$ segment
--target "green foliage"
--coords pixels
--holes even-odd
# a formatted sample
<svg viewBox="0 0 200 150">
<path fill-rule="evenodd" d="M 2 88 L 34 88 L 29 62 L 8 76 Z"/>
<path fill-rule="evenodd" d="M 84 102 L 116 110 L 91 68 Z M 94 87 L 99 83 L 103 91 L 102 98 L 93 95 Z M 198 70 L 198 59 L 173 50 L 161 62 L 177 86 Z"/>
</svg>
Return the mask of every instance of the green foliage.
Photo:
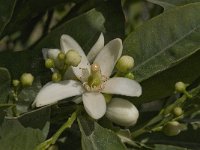
<svg viewBox="0 0 200 150">
<path fill-rule="evenodd" d="M 0 133 L 0 146 L 1 144 L 0 150 L 13 150 L 11 149 L 20 150 L 33 150 L 35 146 L 45 139 L 42 133 L 39 129 L 33 129 L 29 127 L 27 128 L 23 127 L 17 120 L 4 120 L 4 121 L 0 128 L 1 132 Z"/>
<path fill-rule="evenodd" d="M 172 8 L 176 6 L 184 5 L 197 2 L 200 2 L 199 0 L 148 0 L 148 1 L 159 5 L 166 9 Z"/>
<path fill-rule="evenodd" d="M 125 150 L 125 148 L 123 144 L 121 142 L 119 138 L 113 131 L 106 129 L 102 127 L 95 122 L 92 121 L 85 118 L 80 117 L 78 121 L 82 136 L 82 140 L 81 141 L 83 150 L 95 150 L 93 149 L 100 150 L 109 150 L 113 149 L 118 150 Z"/>
<path fill-rule="evenodd" d="M 142 25 L 136 31 L 132 33 L 125 39 L 124 43 L 124 47 L 125 51 L 135 59 L 136 65 L 134 69 L 134 74 L 137 81 L 142 81 L 143 87 L 143 99 L 149 98 L 149 94 L 151 93 L 153 99 L 168 96 L 173 91 L 172 86 L 174 86 L 174 83 L 180 80 L 190 83 L 199 77 L 200 73 L 200 70 L 196 68 L 197 59 L 199 59 L 199 46 L 198 42 L 199 36 L 199 28 L 200 16 L 196 15 L 200 8 L 200 3 L 196 3 L 178 7 L 172 10 L 164 13 Z M 180 68 L 181 64 L 184 64 L 181 70 L 178 70 L 175 74 L 173 71 L 169 72 L 175 67 Z M 162 72 L 169 73 L 167 79 L 158 75 L 160 73 L 162 76 Z M 152 85 L 151 79 L 158 84 Z M 186 64 L 190 65 L 191 63 L 194 65 L 189 67 L 185 65 Z M 148 89 L 146 89 L 146 83 L 144 82 L 148 82 Z M 180 72 L 185 72 L 183 73 L 180 76 Z M 184 14 L 184 18 L 180 17 Z M 165 88 L 161 88 L 162 84 Z M 192 57 L 192 60 L 189 58 Z"/>
<path fill-rule="evenodd" d="M 200 141 L 199 127 L 200 123 L 199 119 L 200 97 L 200 71 L 199 67 L 200 61 L 200 45 L 199 41 L 200 37 L 200 0 L 151 0 L 143 1 L 139 0 L 135 1 L 127 0 L 109 0 L 105 1 L 97 0 L 45 0 L 41 1 L 29 0 L 0 0 L 0 150 L 28 150 L 35 149 L 40 143 L 54 144 L 62 150 L 67 148 L 80 149 L 80 142 L 83 150 L 115 150 L 136 149 L 149 149 L 160 150 L 171 149 L 173 150 L 198 149 Z M 42 55 L 42 48 L 56 48 L 60 49 L 60 38 L 62 34 L 67 34 L 73 37 L 80 45 L 86 54 L 96 41 L 102 31 L 105 39 L 105 44 L 115 38 L 122 38 L 124 48 L 123 53 L 132 56 L 136 62 L 132 72 L 127 72 L 125 76 L 131 75 L 131 77 L 140 82 L 143 90 L 142 96 L 138 98 L 126 98 L 143 107 L 138 107 L 140 114 L 139 123 L 134 127 L 129 130 L 123 130 L 129 134 L 121 136 L 123 143 L 118 136 L 120 127 L 113 124 L 105 118 L 99 121 L 90 119 L 85 116 L 83 111 L 79 112 L 75 103 L 71 102 L 72 98 L 64 100 L 53 106 L 47 106 L 37 109 L 32 107 L 31 105 L 42 86 L 46 83 L 51 80 L 50 71 L 45 66 L 45 62 Z M 173 137 L 167 137 L 160 132 L 162 127 L 167 123 L 173 119 L 188 127 L 188 130 L 182 132 L 178 135 Z M 11 83 L 13 79 L 19 80 L 21 75 L 26 72 L 32 73 L 35 79 L 32 86 L 28 87 L 17 86 L 13 87 Z M 178 80 L 190 85 L 186 88 L 193 97 L 189 99 L 183 94 L 174 94 L 174 85 Z M 179 107 L 183 110 L 183 114 L 176 116 L 171 113 L 172 107 L 168 107 L 167 116 L 164 111 L 168 106 Z M 147 102 L 153 102 L 146 105 L 150 107 L 144 108 Z M 156 112 L 150 112 L 153 107 Z M 72 118 L 68 116 L 75 113 Z M 81 103 L 77 106 L 82 107 Z M 47 143 L 52 140 L 53 142 Z"/>
<path fill-rule="evenodd" d="M 7 98 L 9 94 L 9 89 L 11 82 L 11 78 L 9 73 L 7 69 L 5 68 L 0 68 L 0 103 L 5 103 Z"/>
</svg>

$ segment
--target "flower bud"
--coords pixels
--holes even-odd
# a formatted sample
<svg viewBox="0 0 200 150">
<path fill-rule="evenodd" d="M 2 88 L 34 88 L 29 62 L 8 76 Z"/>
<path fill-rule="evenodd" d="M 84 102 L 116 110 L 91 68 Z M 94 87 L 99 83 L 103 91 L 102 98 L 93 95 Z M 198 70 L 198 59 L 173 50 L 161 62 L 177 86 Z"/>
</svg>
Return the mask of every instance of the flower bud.
<svg viewBox="0 0 200 150">
<path fill-rule="evenodd" d="M 66 54 L 65 64 L 66 63 L 68 65 L 75 67 L 77 67 L 81 61 L 81 57 L 77 51 L 73 50 L 69 50 Z"/>
<path fill-rule="evenodd" d="M 165 135 L 170 136 L 174 136 L 178 135 L 181 131 L 181 124 L 179 122 L 175 121 L 170 121 L 172 122 L 168 122 L 163 128 L 162 131 L 163 131 Z"/>
<path fill-rule="evenodd" d="M 64 52 L 60 52 L 57 57 L 59 59 L 57 60 L 64 61 L 65 59 L 65 53 Z"/>
<path fill-rule="evenodd" d="M 60 73 L 54 72 L 52 75 L 52 80 L 53 82 L 57 82 L 61 81 L 62 77 Z"/>
<path fill-rule="evenodd" d="M 53 68 L 54 67 L 54 63 L 53 59 L 46 59 L 45 62 L 45 67 L 48 68 Z"/>
<path fill-rule="evenodd" d="M 23 73 L 21 76 L 20 80 L 23 87 L 24 85 L 24 87 L 27 86 L 31 86 L 33 82 L 34 78 L 32 74 L 28 73 Z"/>
<path fill-rule="evenodd" d="M 130 56 L 125 55 L 121 57 L 118 61 L 116 65 L 116 68 L 121 72 L 126 73 L 132 69 L 134 65 L 134 59 Z"/>
<path fill-rule="evenodd" d="M 19 86 L 20 82 L 19 80 L 13 80 L 12 83 L 14 87 L 15 87 Z"/>
<path fill-rule="evenodd" d="M 130 72 L 126 74 L 125 77 L 132 80 L 134 79 L 134 77 L 133 73 Z"/>
<path fill-rule="evenodd" d="M 186 87 L 185 83 L 181 82 L 177 82 L 175 85 L 175 88 L 176 92 L 183 93 L 186 91 Z"/>
<path fill-rule="evenodd" d="M 124 99 L 120 98 L 113 98 L 109 104 L 108 103 L 106 114 L 107 118 L 111 120 L 113 122 L 119 125 L 124 126 L 131 126 L 135 125 L 139 116 L 139 113 L 136 107 L 130 102 Z"/>
<path fill-rule="evenodd" d="M 182 115 L 183 113 L 183 111 L 181 107 L 175 107 L 173 110 L 174 115 L 177 116 L 177 117 Z"/>
</svg>

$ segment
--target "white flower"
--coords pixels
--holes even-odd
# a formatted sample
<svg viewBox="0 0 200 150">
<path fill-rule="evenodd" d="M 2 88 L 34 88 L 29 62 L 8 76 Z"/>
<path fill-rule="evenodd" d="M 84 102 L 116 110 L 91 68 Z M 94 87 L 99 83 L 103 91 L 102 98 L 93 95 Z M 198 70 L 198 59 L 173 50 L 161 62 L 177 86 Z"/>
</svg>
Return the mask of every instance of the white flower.
<svg viewBox="0 0 200 150">
<path fill-rule="evenodd" d="M 35 99 L 34 104 L 38 107 L 54 103 L 60 100 L 70 97 L 75 96 L 82 95 L 83 103 L 86 111 L 92 118 L 97 119 L 101 118 L 106 112 L 106 104 L 105 99 L 102 93 L 112 94 L 116 94 L 128 96 L 140 96 L 142 91 L 140 84 L 133 80 L 121 77 L 117 77 L 109 78 L 111 75 L 115 65 L 117 61 L 120 57 L 122 53 L 123 48 L 121 39 L 118 38 L 111 41 L 104 46 L 104 38 L 102 33 L 99 38 L 89 53 L 87 58 L 84 52 L 77 42 L 73 38 L 68 35 L 61 35 L 61 50 L 66 52 L 72 49 L 78 51 L 82 58 L 80 64 L 76 67 L 72 67 L 73 72 L 80 81 L 72 80 L 66 80 L 56 83 L 50 82 L 45 85 L 40 91 Z M 56 52 L 59 50 L 51 50 L 46 51 L 45 58 L 48 54 L 52 58 L 56 58 L 59 52 Z M 89 64 L 93 61 L 92 65 Z M 70 74 L 68 71 L 66 74 Z"/>
</svg>

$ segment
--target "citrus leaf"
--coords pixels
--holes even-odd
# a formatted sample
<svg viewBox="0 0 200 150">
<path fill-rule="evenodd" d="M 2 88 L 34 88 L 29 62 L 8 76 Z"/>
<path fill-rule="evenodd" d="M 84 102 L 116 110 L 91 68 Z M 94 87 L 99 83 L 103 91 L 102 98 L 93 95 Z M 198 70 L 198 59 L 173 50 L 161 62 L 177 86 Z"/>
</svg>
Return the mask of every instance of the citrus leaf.
<svg viewBox="0 0 200 150">
<path fill-rule="evenodd" d="M 5 68 L 1 68 L 0 66 L 0 103 L 5 103 L 6 99 L 9 94 L 10 83 L 11 81 L 10 75 L 7 69 Z"/>
<path fill-rule="evenodd" d="M 177 82 L 177 80 L 185 80 L 190 83 L 196 79 L 200 74 L 200 70 L 196 68 L 198 63 L 199 57 L 199 53 L 200 46 L 199 42 L 200 36 L 200 15 L 197 15 L 200 9 L 200 3 L 195 3 L 183 6 L 177 7 L 170 11 L 168 11 L 152 19 L 144 24 L 138 28 L 125 39 L 124 43 L 124 47 L 125 53 L 133 56 L 135 60 L 136 64 L 134 71 L 135 76 L 138 81 L 143 81 L 142 85 L 146 85 L 143 89 L 143 95 L 146 99 L 148 96 L 144 93 L 153 93 L 157 94 L 152 98 L 158 98 L 168 96 L 172 91 L 175 83 L 172 84 L 172 82 Z M 181 63 L 186 65 L 181 67 L 181 70 L 176 66 Z M 163 73 L 165 70 L 168 76 L 167 81 Z M 170 68 L 178 68 L 179 72 Z M 195 66 L 190 66 L 191 61 Z M 158 74 L 162 74 L 164 76 L 160 77 Z M 152 83 L 147 85 L 146 81 Z M 185 74 L 180 74 L 180 72 L 184 72 Z M 161 89 L 160 85 L 161 86 L 166 88 Z M 184 15 L 184 18 L 180 17 Z M 190 75 L 188 78 L 188 73 Z"/>
<path fill-rule="evenodd" d="M 17 120 L 4 120 L 3 124 L 0 127 L 0 146 L 1 144 L 0 150 L 33 150 L 35 146 L 36 146 L 44 140 L 44 138 L 42 132 L 38 129 L 26 128 L 21 125 Z"/>
<path fill-rule="evenodd" d="M 13 14 L 14 8 L 15 8 L 16 0 L 9 0 L 3 1 L 5 0 L 0 0 L 0 37 L 2 33 L 6 26 L 9 22 Z"/>
<path fill-rule="evenodd" d="M 176 6 L 185 5 L 191 3 L 200 2 L 200 0 L 146 0 L 148 1 L 161 6 L 165 9 L 167 9 L 172 8 Z"/>
<path fill-rule="evenodd" d="M 112 131 L 104 128 L 97 124 L 97 123 L 82 117 L 81 116 L 78 120 L 80 131 L 81 129 L 82 138 L 81 143 L 82 141 L 82 149 L 85 150 L 112 150 L 110 149 L 117 150 L 124 150 L 126 149 L 124 145 L 122 143 L 117 135 Z"/>
</svg>

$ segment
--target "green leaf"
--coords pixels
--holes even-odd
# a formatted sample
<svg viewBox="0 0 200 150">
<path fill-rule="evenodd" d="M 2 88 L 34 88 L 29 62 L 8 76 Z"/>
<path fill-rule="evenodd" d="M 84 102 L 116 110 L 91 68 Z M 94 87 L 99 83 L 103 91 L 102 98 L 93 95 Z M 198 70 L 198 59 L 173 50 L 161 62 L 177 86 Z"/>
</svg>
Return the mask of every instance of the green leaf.
<svg viewBox="0 0 200 150">
<path fill-rule="evenodd" d="M 164 97 L 169 95 L 173 90 L 172 86 L 174 86 L 171 81 L 177 80 L 185 80 L 190 83 L 196 79 L 200 74 L 200 70 L 196 68 L 197 62 L 199 58 L 199 51 L 200 47 L 199 42 L 200 34 L 200 15 L 197 15 L 199 11 L 200 7 L 200 3 L 196 3 L 178 7 L 174 9 L 166 12 L 152 19 L 141 26 L 127 37 L 124 42 L 124 47 L 125 53 L 133 56 L 135 60 L 136 64 L 134 71 L 135 76 L 137 81 L 143 81 L 142 85 L 146 85 L 143 89 L 143 96 L 147 97 L 145 93 L 149 93 L 153 92 L 153 97 L 155 93 L 156 94 L 154 98 L 160 98 L 161 94 Z M 165 70 L 167 74 L 167 79 L 158 75 L 164 73 Z M 180 67 L 175 66 L 179 64 L 185 64 L 185 66 Z M 195 66 L 190 66 L 191 61 Z M 178 68 L 179 72 L 174 69 L 175 67 Z M 176 76 L 175 73 L 170 70 L 176 71 Z M 166 87 L 161 89 L 161 85 L 162 86 Z M 148 88 L 151 91 L 147 91 Z M 152 99 L 149 96 L 148 99 Z M 188 78 L 188 73 L 190 75 Z M 155 78 L 156 74 L 158 76 Z M 182 17 L 184 14 L 184 18 Z"/>
<path fill-rule="evenodd" d="M 38 129 L 42 130 L 43 134 L 44 137 L 46 138 L 48 134 L 50 125 L 50 114 L 51 110 L 50 107 L 47 106 L 47 107 L 40 108 L 36 110 L 30 111 L 29 112 L 24 114 L 17 118 L 21 124 L 25 127 L 30 127 L 36 129 Z"/>
<path fill-rule="evenodd" d="M 9 34 L 21 29 L 23 29 L 24 26 L 29 24 L 29 23 L 33 22 L 34 18 L 35 18 L 40 15 L 45 13 L 47 10 L 51 9 L 60 4 L 62 4 L 67 2 L 69 1 L 63 0 L 44 0 L 41 2 L 42 1 L 28 0 L 19 0 L 21 1 L 17 1 L 13 14 L 12 18 L 10 18 L 10 22 L 8 23 L 2 36 L 4 36 L 7 34 Z M 9 4 L 10 5 L 16 1 L 16 0 L 3 1 L 3 0 L 1 1 L 4 2 L 4 3 L 0 5 L 1 6 L 3 7 L 0 10 L 3 8 L 7 11 L 13 7 L 10 6 L 6 8 L 5 6 L 5 2 Z M 11 9 L 10 12 L 12 12 Z M 13 6 L 14 8 L 14 5 Z"/>
<path fill-rule="evenodd" d="M 56 28 L 45 37 L 31 50 L 24 51 L 20 52 L 1 52 L 0 59 L 0 66 L 3 66 L 9 69 L 13 77 L 18 78 L 24 72 L 31 72 L 35 75 L 39 75 L 42 76 L 46 71 L 44 67 L 44 62 L 42 56 L 42 51 L 41 53 L 42 48 L 60 48 L 60 38 L 62 34 L 68 34 L 72 36 L 83 48 L 87 53 L 97 39 L 100 34 L 100 32 L 104 32 L 105 37 L 106 41 L 110 40 L 117 37 L 123 38 L 124 34 L 124 18 L 123 13 L 121 9 L 120 1 L 112 2 L 114 1 L 108 1 L 100 5 L 95 9 L 93 9 L 62 24 Z"/>
<path fill-rule="evenodd" d="M 170 145 L 156 144 L 155 143 L 155 147 L 154 150 L 189 150 L 187 148 L 179 147 Z"/>
<path fill-rule="evenodd" d="M 106 42 L 107 42 L 117 37 L 122 38 L 123 38 L 124 34 L 124 18 L 122 10 L 120 1 L 118 0 L 114 2 L 111 0 L 100 5 L 94 9 L 91 10 L 64 23 L 50 33 L 39 43 L 37 45 L 34 49 L 37 51 L 41 51 L 42 48 L 59 48 L 60 46 L 60 38 L 62 34 L 67 34 L 71 36 L 81 45 L 85 52 L 88 52 L 92 46 L 96 41 L 101 32 L 103 32 L 105 37 Z"/>
<path fill-rule="evenodd" d="M 14 9 L 16 2 L 16 0 L 9 0 L 3 1 L 5 0 L 0 0 L 0 38 L 1 36 L 1 35 L 4 29 L 9 22 L 13 14 Z"/>
<path fill-rule="evenodd" d="M 2 52 L 0 52 L 0 66 L 8 68 L 8 69 L 10 72 L 13 79 L 19 79 L 22 73 L 26 72 L 30 72 L 35 69 L 34 66 L 35 65 L 37 65 L 37 72 L 38 71 L 40 67 L 38 66 L 36 62 L 31 62 L 32 58 L 30 51 L 11 52 L 6 51 Z M 39 61 L 38 59 L 37 61 Z"/>
<path fill-rule="evenodd" d="M 160 132 L 160 133 L 145 134 L 142 138 L 149 139 L 148 142 L 148 144 L 160 144 L 173 145 L 183 147 L 190 149 L 195 149 L 195 150 L 199 149 L 200 145 L 200 138 L 199 140 L 200 133 L 200 129 L 194 130 L 190 127 L 189 126 L 188 130 L 181 132 L 179 135 L 171 137 L 167 136 Z"/>
<path fill-rule="evenodd" d="M 199 65 L 200 55 L 200 51 L 198 51 L 198 52 L 194 54 L 180 63 L 171 68 L 167 69 L 164 71 L 142 82 L 141 83 L 143 89 L 143 93 L 141 97 L 139 99 L 143 101 L 134 101 L 137 103 L 143 103 L 148 102 L 153 100 L 157 100 L 161 98 L 164 98 L 172 94 L 174 94 L 174 86 L 176 82 L 181 81 L 182 81 L 189 84 L 196 81 L 194 80 L 197 79 L 200 75 Z"/>
<path fill-rule="evenodd" d="M 172 8 L 176 6 L 184 5 L 197 2 L 200 2 L 200 0 L 146 0 L 148 1 L 161 6 L 165 9 L 166 9 Z"/>
<path fill-rule="evenodd" d="M 44 139 L 42 132 L 38 129 L 26 128 L 21 125 L 17 120 L 4 120 L 3 124 L 0 127 L 0 145 L 1 145 L 0 149 L 3 150 L 33 150 L 35 146 L 42 142 Z"/>
<path fill-rule="evenodd" d="M 10 75 L 7 69 L 5 68 L 1 68 L 0 66 L 0 103 L 5 103 L 6 101 L 6 99 L 9 94 L 9 90 L 11 82 Z"/>
<path fill-rule="evenodd" d="M 97 124 L 97 123 L 82 117 L 81 116 L 78 120 L 80 131 L 81 129 L 82 138 L 81 143 L 82 141 L 82 149 L 85 150 L 120 150 L 124 150 L 126 149 L 116 134 L 112 131 L 104 128 Z"/>
<path fill-rule="evenodd" d="M 22 113 L 27 112 L 30 107 L 31 104 L 34 100 L 42 86 L 39 80 L 35 79 L 31 87 L 29 87 L 22 89 L 22 90 L 19 95 L 18 98 L 20 99 L 16 102 L 17 106 L 17 109 L 19 113 Z"/>
</svg>

